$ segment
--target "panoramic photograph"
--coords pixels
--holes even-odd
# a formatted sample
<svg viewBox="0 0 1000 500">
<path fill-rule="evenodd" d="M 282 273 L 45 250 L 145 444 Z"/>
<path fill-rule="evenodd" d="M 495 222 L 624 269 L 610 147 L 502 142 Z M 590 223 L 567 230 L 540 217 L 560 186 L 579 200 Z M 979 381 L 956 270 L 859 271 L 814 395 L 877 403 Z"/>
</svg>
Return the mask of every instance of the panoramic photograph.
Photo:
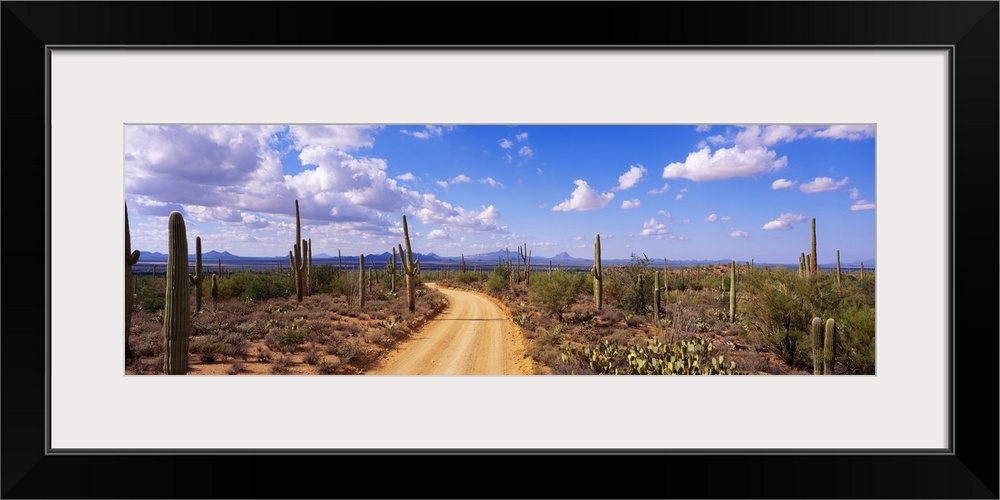
<svg viewBox="0 0 1000 500">
<path fill-rule="evenodd" d="M 455 124 L 129 124 L 124 126 L 125 284 L 124 375 L 876 375 L 876 127 L 872 124 Z"/>
</svg>

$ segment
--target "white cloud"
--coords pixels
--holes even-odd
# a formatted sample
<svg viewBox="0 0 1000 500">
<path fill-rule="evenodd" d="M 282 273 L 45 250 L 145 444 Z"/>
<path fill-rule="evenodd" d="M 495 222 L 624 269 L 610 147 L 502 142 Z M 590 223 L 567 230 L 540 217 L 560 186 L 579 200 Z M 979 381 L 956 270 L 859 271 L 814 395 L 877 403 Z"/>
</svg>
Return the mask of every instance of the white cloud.
<svg viewBox="0 0 1000 500">
<path fill-rule="evenodd" d="M 648 194 L 662 194 L 666 193 L 669 189 L 669 184 L 665 183 L 664 183 L 663 187 L 659 189 L 656 189 L 648 191 Z"/>
<path fill-rule="evenodd" d="M 411 172 L 407 172 L 396 177 L 396 179 L 398 179 L 404 181 L 413 181 L 417 179 L 417 177 Z"/>
<path fill-rule="evenodd" d="M 435 185 L 436 184 L 441 187 L 446 189 L 449 187 L 449 183 L 446 181 L 435 181 Z"/>
<path fill-rule="evenodd" d="M 871 210 L 875 208 L 875 203 L 863 199 L 859 199 L 849 208 L 854 211 L 865 210 Z"/>
<path fill-rule="evenodd" d="M 643 229 L 640 234 L 642 236 L 650 236 L 663 235 L 668 234 L 665 224 L 658 222 L 654 218 L 650 218 L 648 221 L 643 223 Z"/>
<path fill-rule="evenodd" d="M 874 137 L 876 128 L 874 125 L 834 125 L 824 129 L 818 130 L 813 133 L 814 137 L 834 139 L 844 139 L 852 141 L 870 138 Z"/>
<path fill-rule="evenodd" d="M 622 203 L 621 208 L 627 210 L 639 207 L 640 205 L 640 199 L 634 199 L 632 200 L 624 200 Z"/>
<path fill-rule="evenodd" d="M 771 188 L 775 190 L 782 189 L 787 189 L 793 187 L 798 181 L 787 180 L 782 178 L 776 180 L 772 183 Z"/>
<path fill-rule="evenodd" d="M 466 183 L 471 182 L 471 179 L 467 176 L 463 174 L 454 177 L 449 180 L 449 183 L 453 185 L 455 184 L 462 183 Z"/>
<path fill-rule="evenodd" d="M 515 137 L 518 142 L 522 142 L 528 139 L 528 132 L 522 132 L 517 134 L 516 135 Z"/>
<path fill-rule="evenodd" d="M 486 177 L 488 178 L 480 179 L 479 182 L 481 183 L 488 184 L 492 187 L 504 187 L 504 185 L 491 177 Z"/>
<path fill-rule="evenodd" d="M 526 146 L 523 146 L 518 152 L 519 155 L 526 158 L 529 158 L 533 156 L 533 151 L 530 147 Z"/>
<path fill-rule="evenodd" d="M 500 147 L 504 149 L 511 149 L 513 145 L 513 142 L 505 138 L 499 141 L 499 143 Z"/>
<path fill-rule="evenodd" d="M 696 132 L 707 132 L 711 129 L 711 125 L 703 125 L 705 124 L 696 126 Z"/>
<path fill-rule="evenodd" d="M 400 130 L 404 134 L 409 135 L 419 139 L 427 139 L 433 137 L 441 137 L 445 131 L 449 131 L 454 127 L 448 126 L 445 127 L 432 125 L 426 125 L 424 130 L 416 131 Z"/>
<path fill-rule="evenodd" d="M 792 230 L 792 223 L 805 221 L 807 217 L 801 214 L 783 213 L 778 218 L 767 223 L 761 228 L 765 230 Z"/>
<path fill-rule="evenodd" d="M 800 185 L 800 190 L 804 193 L 813 193 L 830 191 L 834 191 L 847 184 L 850 178 L 845 177 L 839 182 L 829 177 L 818 177 L 811 181 Z"/>
<path fill-rule="evenodd" d="M 499 224 L 498 220 L 501 212 L 493 206 L 481 207 L 480 211 L 470 210 L 454 206 L 450 203 L 439 200 L 432 194 L 423 194 L 418 197 L 417 202 L 409 207 L 409 211 L 424 224 L 441 224 L 450 229 L 466 230 L 482 232 L 498 232 L 503 233 L 507 232 L 507 226 Z"/>
<path fill-rule="evenodd" d="M 673 219 L 672 215 L 664 210 L 660 210 L 659 209 L 658 214 L 664 217 L 669 220 L 671 220 Z"/>
<path fill-rule="evenodd" d="M 552 208 L 553 211 L 586 211 L 605 207 L 614 197 L 614 193 L 606 193 L 600 194 L 586 183 L 583 179 L 578 179 L 573 182 L 578 186 L 572 193 L 570 198 L 557 205 Z"/>
<path fill-rule="evenodd" d="M 447 234 L 444 230 L 438 229 L 434 229 L 428 233 L 426 237 L 428 240 L 441 239 L 451 239 L 450 235 Z"/>
<path fill-rule="evenodd" d="M 675 162 L 664 167 L 663 178 L 683 178 L 695 181 L 722 180 L 734 177 L 751 177 L 779 170 L 787 164 L 787 157 L 776 158 L 776 152 L 762 147 L 743 150 L 737 147 L 725 149 L 719 149 L 712 153 L 709 147 L 705 147 L 698 151 L 690 153 L 684 163 Z"/>
<path fill-rule="evenodd" d="M 860 190 L 857 188 L 853 188 L 849 190 L 851 200 L 857 200 L 862 197 L 861 196 Z"/>
<path fill-rule="evenodd" d="M 741 230 L 737 230 L 732 232 L 731 232 L 729 236 L 733 238 L 746 238 L 751 236 L 751 234 L 745 231 Z"/>
<path fill-rule="evenodd" d="M 728 221 L 732 219 L 732 217 L 730 216 L 724 216 L 720 217 L 720 220 L 724 221 Z"/>
<path fill-rule="evenodd" d="M 675 201 L 678 201 L 683 199 L 684 198 L 684 194 L 682 193 L 680 193 L 675 196 Z"/>
<path fill-rule="evenodd" d="M 629 189 L 639 182 L 641 179 L 648 171 L 643 165 L 632 165 L 627 172 L 618 177 L 618 185 L 611 191 L 617 191 Z"/>
<path fill-rule="evenodd" d="M 704 221 L 711 222 L 718 220 L 718 218 L 717 214 L 713 213 L 704 219 Z"/>
</svg>

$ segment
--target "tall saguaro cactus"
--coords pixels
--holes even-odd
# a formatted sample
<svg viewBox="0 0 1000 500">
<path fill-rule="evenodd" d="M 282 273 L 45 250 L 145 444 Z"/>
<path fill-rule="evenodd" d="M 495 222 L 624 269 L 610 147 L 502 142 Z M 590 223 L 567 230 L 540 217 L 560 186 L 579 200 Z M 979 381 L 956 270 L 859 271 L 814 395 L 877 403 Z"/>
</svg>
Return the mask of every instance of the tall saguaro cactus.
<svg viewBox="0 0 1000 500">
<path fill-rule="evenodd" d="M 365 274 L 364 255 L 362 252 L 360 255 L 359 268 L 359 284 L 360 302 L 360 306 L 363 307 L 365 303 Z"/>
<path fill-rule="evenodd" d="M 134 306 L 134 295 L 135 293 L 132 266 L 136 264 L 140 257 L 140 250 L 131 251 L 130 234 L 126 202 L 125 211 L 125 318 L 125 352 L 126 360 L 130 360 L 134 357 L 130 347 L 129 340 L 131 318 Z"/>
<path fill-rule="evenodd" d="M 188 349 L 190 329 L 190 287 L 188 271 L 188 249 L 185 224 L 182 214 L 174 210 L 168 217 L 168 257 L 166 277 L 166 288 L 163 327 L 164 335 L 163 347 L 164 353 L 164 375 L 183 375 L 187 374 Z"/>
<path fill-rule="evenodd" d="M 837 267 L 836 282 L 839 287 L 841 284 L 841 272 L 840 257 L 840 253 L 839 249 L 836 251 Z"/>
<path fill-rule="evenodd" d="M 306 243 L 307 248 L 306 269 L 306 294 L 311 297 L 313 289 L 312 280 L 311 281 L 312 254 L 313 246 L 310 237 Z"/>
<path fill-rule="evenodd" d="M 735 310 L 736 302 L 735 298 L 736 290 L 736 269 L 735 260 L 731 260 L 730 279 L 730 288 L 729 292 L 730 306 L 730 322 L 735 324 Z"/>
<path fill-rule="evenodd" d="M 810 274 L 818 274 L 818 268 L 816 236 L 816 219 L 814 216 L 811 220 L 811 244 L 810 267 Z"/>
<path fill-rule="evenodd" d="M 195 273 L 189 275 L 189 280 L 191 284 L 195 286 L 196 308 L 196 313 L 200 313 L 203 294 L 203 289 L 204 275 L 202 271 L 202 248 L 200 236 L 196 238 L 196 262 Z"/>
<path fill-rule="evenodd" d="M 304 247 L 309 244 L 301 238 L 301 229 L 299 203 L 298 200 L 295 200 L 296 220 L 296 238 L 294 246 L 294 254 L 290 254 L 290 264 L 295 277 L 296 295 L 298 302 L 302 302 L 304 293 L 303 284 L 303 273 L 304 267 L 303 256 L 306 252 Z"/>
<path fill-rule="evenodd" d="M 662 290 L 659 281 L 659 272 L 654 270 L 653 302 L 653 307 L 654 323 L 658 329 L 660 326 L 660 317 L 661 295 Z"/>
<path fill-rule="evenodd" d="M 595 238 L 594 253 L 594 265 L 592 269 L 594 280 L 594 294 L 596 307 L 600 310 L 602 308 L 603 290 L 603 274 L 601 264 L 601 256 L 600 237 L 598 233 Z"/>
<path fill-rule="evenodd" d="M 419 271 L 419 259 L 414 260 L 408 230 L 407 220 L 405 215 L 403 215 L 403 226 L 406 249 L 405 256 L 403 254 L 403 250 L 402 246 L 399 247 L 406 284 L 407 290 L 408 309 L 411 313 L 415 311 L 415 291 L 417 274 Z"/>
</svg>

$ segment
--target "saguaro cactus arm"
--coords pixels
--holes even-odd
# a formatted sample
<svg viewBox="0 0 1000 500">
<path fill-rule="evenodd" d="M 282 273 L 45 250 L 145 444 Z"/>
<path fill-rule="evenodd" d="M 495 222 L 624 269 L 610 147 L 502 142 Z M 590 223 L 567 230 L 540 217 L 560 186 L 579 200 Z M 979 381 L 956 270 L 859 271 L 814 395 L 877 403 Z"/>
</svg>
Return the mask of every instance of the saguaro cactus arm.
<svg viewBox="0 0 1000 500">
<path fill-rule="evenodd" d="M 129 338 L 132 312 L 134 308 L 134 283 L 132 273 L 132 266 L 136 264 L 140 257 L 140 250 L 131 251 L 129 222 L 128 222 L 127 203 L 126 202 L 125 209 L 125 304 L 125 324 L 124 328 L 125 336 L 125 350 L 126 360 L 132 359 L 133 355 L 129 343 Z"/>
</svg>

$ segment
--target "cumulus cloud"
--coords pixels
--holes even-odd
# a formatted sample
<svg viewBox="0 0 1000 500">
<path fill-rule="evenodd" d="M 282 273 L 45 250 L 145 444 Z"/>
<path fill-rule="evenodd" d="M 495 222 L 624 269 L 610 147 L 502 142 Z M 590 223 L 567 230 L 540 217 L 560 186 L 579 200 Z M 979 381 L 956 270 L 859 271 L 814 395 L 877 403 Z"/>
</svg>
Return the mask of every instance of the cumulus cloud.
<svg viewBox="0 0 1000 500">
<path fill-rule="evenodd" d="M 728 221 L 732 219 L 732 217 L 730 216 L 724 216 L 720 217 L 720 220 L 724 221 Z"/>
<path fill-rule="evenodd" d="M 435 181 L 435 185 L 436 184 L 441 187 L 446 189 L 449 187 L 449 183 L 446 181 Z"/>
<path fill-rule="evenodd" d="M 637 184 L 648 171 L 643 165 L 631 165 L 628 171 L 618 177 L 618 185 L 611 191 L 617 191 L 630 189 L 632 187 Z"/>
<path fill-rule="evenodd" d="M 705 124 L 696 126 L 696 132 L 707 132 L 711 129 L 711 125 L 703 125 Z"/>
<path fill-rule="evenodd" d="M 441 224 L 449 229 L 464 230 L 480 232 L 494 232 L 503 233 L 507 232 L 507 226 L 499 223 L 500 212 L 495 206 L 481 207 L 480 211 L 465 209 L 438 199 L 433 194 L 423 194 L 418 197 L 418 201 L 409 207 L 409 211 L 424 224 Z"/>
<path fill-rule="evenodd" d="M 640 205 L 640 199 L 634 199 L 632 200 L 624 200 L 622 203 L 621 208 L 627 210 L 639 207 Z"/>
<path fill-rule="evenodd" d="M 471 182 L 471 179 L 467 176 L 463 174 L 459 174 L 459 175 L 452 178 L 447 181 L 452 185 L 460 183 L 466 183 Z"/>
<path fill-rule="evenodd" d="M 783 213 L 778 218 L 767 223 L 761 228 L 765 230 L 792 230 L 792 223 L 805 221 L 807 217 L 801 214 L 787 213 Z"/>
<path fill-rule="evenodd" d="M 729 236 L 733 238 L 744 238 L 749 237 L 752 235 L 751 234 L 745 231 L 741 230 L 738 230 L 731 232 Z"/>
<path fill-rule="evenodd" d="M 782 178 L 774 181 L 770 187 L 774 190 L 783 189 L 787 189 L 793 187 L 798 181 L 787 180 Z"/>
<path fill-rule="evenodd" d="M 875 137 L 875 125 L 834 125 L 824 129 L 816 130 L 813 134 L 814 137 L 833 139 L 844 139 L 852 141 L 860 140 Z"/>
<path fill-rule="evenodd" d="M 800 190 L 804 193 L 813 193 L 830 191 L 834 191 L 847 184 L 850 178 L 845 177 L 840 181 L 836 181 L 829 177 L 818 177 L 811 181 L 800 185 Z"/>
<path fill-rule="evenodd" d="M 698 151 L 690 153 L 684 162 L 675 162 L 664 167 L 663 178 L 683 178 L 695 181 L 701 181 L 722 180 L 735 177 L 753 177 L 782 169 L 787 163 L 787 157 L 783 156 L 778 159 L 776 152 L 762 147 L 744 150 L 738 147 L 717 150 L 713 153 L 707 146 Z"/>
<path fill-rule="evenodd" d="M 704 221 L 711 222 L 718 220 L 718 218 L 717 214 L 713 213 L 712 213 L 704 219 Z"/>
<path fill-rule="evenodd" d="M 659 210 L 657 213 L 662 216 L 669 220 L 673 220 L 673 216 L 670 213 L 665 211 L 666 210 Z"/>
<path fill-rule="evenodd" d="M 849 190 L 850 199 L 853 200 L 857 200 L 861 198 L 861 194 L 859 189 L 857 188 L 853 188 Z"/>
<path fill-rule="evenodd" d="M 669 184 L 665 183 L 664 183 L 663 187 L 659 189 L 655 189 L 651 190 L 648 191 L 648 194 L 662 194 L 666 193 L 669 189 Z"/>
<path fill-rule="evenodd" d="M 663 235 L 668 234 L 665 224 L 659 222 L 654 219 L 656 218 L 650 218 L 649 220 L 643 223 L 643 229 L 640 234 L 640 236 L 652 236 Z"/>
<path fill-rule="evenodd" d="M 413 181 L 417 179 L 417 177 L 411 172 L 407 172 L 396 177 L 396 179 L 398 179 L 404 181 Z"/>
<path fill-rule="evenodd" d="M 516 135 L 515 137 L 518 142 L 522 142 L 528 139 L 528 132 L 522 132 L 517 134 Z"/>
<path fill-rule="evenodd" d="M 491 186 L 492 187 L 504 187 L 504 185 L 498 181 L 497 181 L 491 177 L 486 177 L 488 178 L 480 179 L 479 182 L 482 183 L 487 184 Z"/>
<path fill-rule="evenodd" d="M 443 126 L 425 125 L 424 130 L 415 131 L 401 130 L 403 134 L 412 136 L 419 139 L 425 139 L 442 136 L 445 131 L 450 131 L 453 127 L 449 126 L 441 127 Z"/>
<path fill-rule="evenodd" d="M 499 141 L 499 143 L 500 147 L 504 149 L 511 149 L 513 145 L 513 142 L 508 139 L 505 138 Z"/>
<path fill-rule="evenodd" d="M 570 198 L 557 205 L 552 208 L 553 211 L 584 211 L 602 208 L 606 206 L 614 197 L 614 193 L 609 192 L 600 194 L 586 183 L 583 179 L 578 179 L 573 182 L 578 186 L 572 193 Z"/>
<path fill-rule="evenodd" d="M 441 239 L 450 239 L 451 237 L 444 230 L 438 229 L 434 229 L 428 233 L 426 237 L 428 240 Z"/>
<path fill-rule="evenodd" d="M 875 208 L 875 203 L 862 199 L 855 201 L 855 203 L 849 208 L 853 211 L 866 210 L 871 210 Z"/>
<path fill-rule="evenodd" d="M 518 154 L 523 157 L 528 158 L 532 157 L 533 155 L 533 151 L 530 147 L 526 146 L 523 146 L 523 147 L 519 149 Z"/>
</svg>

